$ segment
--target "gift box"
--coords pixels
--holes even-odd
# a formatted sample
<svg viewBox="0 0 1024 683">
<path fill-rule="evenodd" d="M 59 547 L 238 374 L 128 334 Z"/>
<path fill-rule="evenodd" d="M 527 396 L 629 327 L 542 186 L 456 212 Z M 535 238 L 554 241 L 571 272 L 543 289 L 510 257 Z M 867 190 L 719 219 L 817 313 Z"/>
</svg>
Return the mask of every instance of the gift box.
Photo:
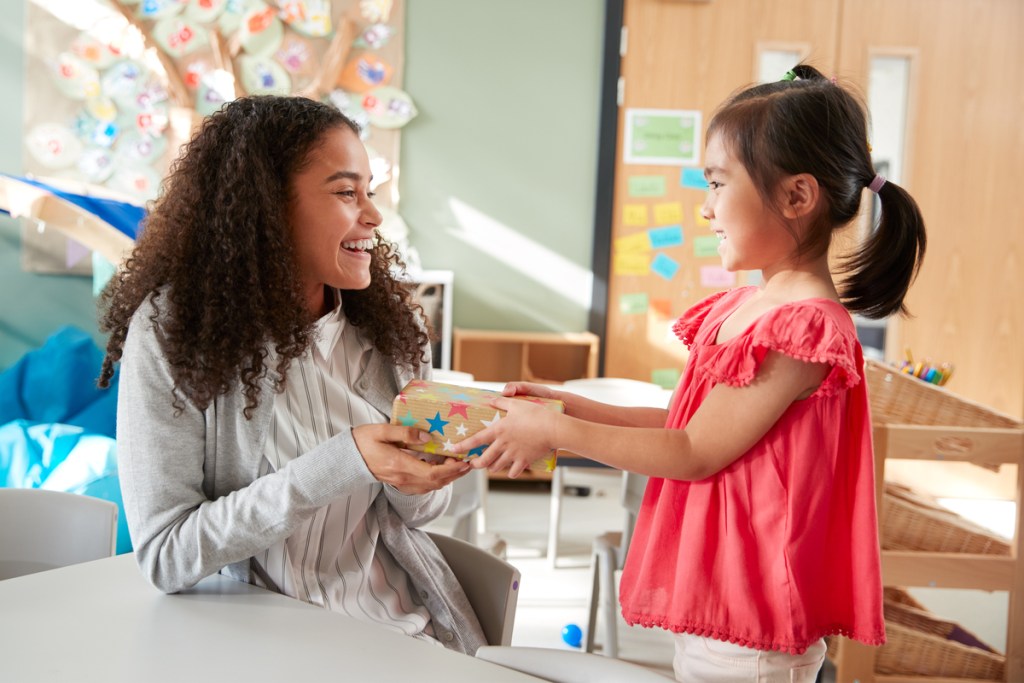
<svg viewBox="0 0 1024 683">
<path fill-rule="evenodd" d="M 409 382 L 394 400 L 391 420 L 392 424 L 418 428 L 429 434 L 430 442 L 407 444 L 407 448 L 424 453 L 466 459 L 481 455 L 487 446 L 481 446 L 463 454 L 454 453 L 454 445 L 501 419 L 507 412 L 490 406 L 490 401 L 503 395 L 499 392 L 418 379 Z M 537 403 L 546 409 L 564 412 L 564 403 L 558 400 L 524 396 L 512 398 Z M 531 464 L 530 469 L 551 472 L 555 467 L 557 452 L 553 450 L 549 455 Z"/>
</svg>

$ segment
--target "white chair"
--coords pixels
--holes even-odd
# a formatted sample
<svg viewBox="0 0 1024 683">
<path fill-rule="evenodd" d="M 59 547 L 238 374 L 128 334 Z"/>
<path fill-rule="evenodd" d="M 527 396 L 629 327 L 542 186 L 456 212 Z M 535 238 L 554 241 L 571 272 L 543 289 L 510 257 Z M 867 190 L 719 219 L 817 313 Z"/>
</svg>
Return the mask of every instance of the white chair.
<svg viewBox="0 0 1024 683">
<path fill-rule="evenodd" d="M 477 650 L 476 657 L 499 665 L 525 673 L 553 683 L 664 683 L 671 679 L 655 671 L 621 660 L 614 660 L 588 653 L 545 648 L 484 646 Z"/>
<path fill-rule="evenodd" d="M 599 611 L 604 630 L 602 653 L 608 657 L 617 658 L 618 651 L 617 614 L 618 616 L 615 572 L 622 569 L 646 486 L 648 477 L 630 472 L 623 472 L 621 502 L 626 511 L 623 532 L 613 531 L 603 534 L 594 540 L 591 572 L 592 588 L 589 604 L 588 624 L 586 634 L 585 650 L 589 653 L 594 651 L 597 622 Z"/>
<path fill-rule="evenodd" d="M 116 548 L 118 506 L 112 502 L 84 495 L 40 489 L 0 488 L 0 579 L 6 579 L 74 564 L 114 556 Z"/>
<path fill-rule="evenodd" d="M 428 532 L 459 581 L 482 627 L 489 645 L 509 645 L 511 641 L 521 575 L 518 569 L 488 551 L 462 540 L 434 532 Z"/>
</svg>

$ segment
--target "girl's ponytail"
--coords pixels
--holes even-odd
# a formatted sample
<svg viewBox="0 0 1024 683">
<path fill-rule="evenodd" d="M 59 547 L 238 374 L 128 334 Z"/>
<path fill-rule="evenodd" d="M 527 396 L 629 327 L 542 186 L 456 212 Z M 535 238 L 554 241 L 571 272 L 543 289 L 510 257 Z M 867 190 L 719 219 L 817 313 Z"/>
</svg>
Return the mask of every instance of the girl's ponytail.
<svg viewBox="0 0 1024 683">
<path fill-rule="evenodd" d="M 907 314 L 903 300 L 921 264 L 926 248 L 926 236 L 923 217 L 914 199 L 902 187 L 883 180 L 877 192 L 881 206 L 881 216 L 878 224 L 856 253 L 846 258 L 841 267 L 846 276 L 841 295 L 845 307 L 869 318 L 882 318 L 895 313 Z"/>
</svg>

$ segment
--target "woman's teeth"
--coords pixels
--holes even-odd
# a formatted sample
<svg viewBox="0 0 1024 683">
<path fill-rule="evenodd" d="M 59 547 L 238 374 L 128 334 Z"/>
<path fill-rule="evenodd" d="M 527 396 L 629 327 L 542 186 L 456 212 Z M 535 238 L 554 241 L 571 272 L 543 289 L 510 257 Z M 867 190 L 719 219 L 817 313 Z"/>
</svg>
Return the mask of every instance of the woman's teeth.
<svg viewBox="0 0 1024 683">
<path fill-rule="evenodd" d="M 373 239 L 360 239 L 362 240 L 344 241 L 341 246 L 347 250 L 358 251 L 370 251 L 373 247 Z"/>
</svg>

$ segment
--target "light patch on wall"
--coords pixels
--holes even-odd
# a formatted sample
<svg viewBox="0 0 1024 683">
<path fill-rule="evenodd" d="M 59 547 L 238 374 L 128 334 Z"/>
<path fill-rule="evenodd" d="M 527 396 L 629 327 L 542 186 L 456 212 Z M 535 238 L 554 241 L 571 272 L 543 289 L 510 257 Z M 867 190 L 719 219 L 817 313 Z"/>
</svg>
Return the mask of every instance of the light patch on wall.
<svg viewBox="0 0 1024 683">
<path fill-rule="evenodd" d="M 593 279 L 592 272 L 579 266 L 541 244 L 527 237 L 453 196 L 449 204 L 457 226 L 448 230 L 452 236 L 499 261 L 539 284 L 549 288 L 585 310 L 590 308 Z"/>
</svg>

